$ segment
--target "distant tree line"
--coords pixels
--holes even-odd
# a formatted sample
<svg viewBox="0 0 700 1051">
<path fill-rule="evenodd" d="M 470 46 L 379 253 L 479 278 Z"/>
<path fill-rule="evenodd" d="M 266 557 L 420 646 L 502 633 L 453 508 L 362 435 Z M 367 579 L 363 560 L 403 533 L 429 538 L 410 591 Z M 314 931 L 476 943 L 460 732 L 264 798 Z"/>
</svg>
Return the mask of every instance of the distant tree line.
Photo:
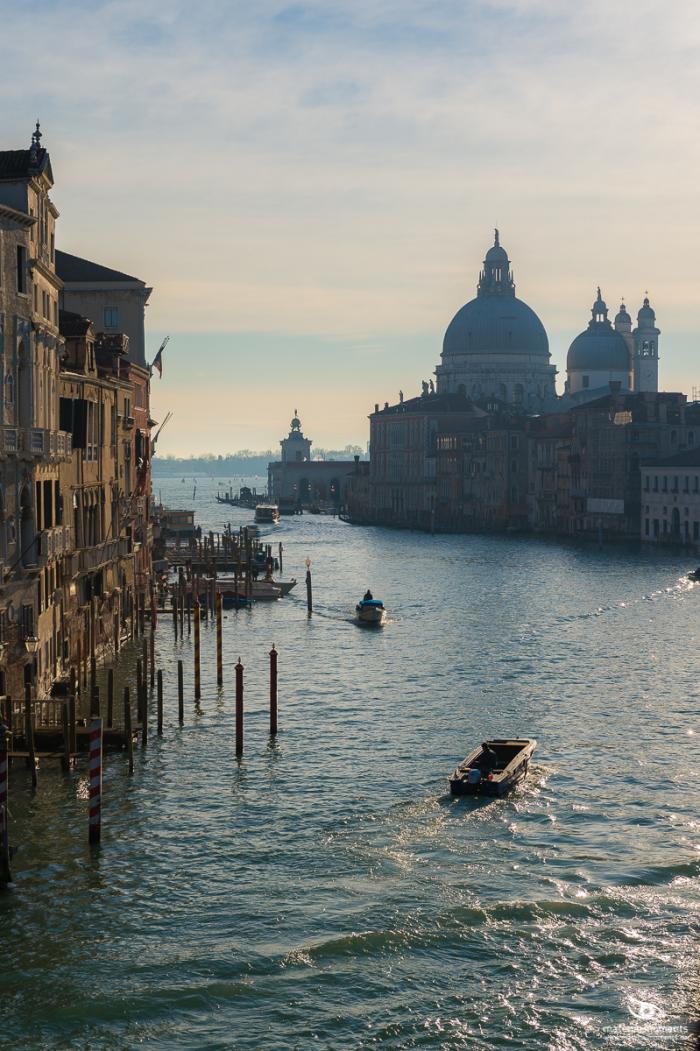
<svg viewBox="0 0 700 1051">
<path fill-rule="evenodd" d="M 279 450 L 269 450 L 258 452 L 245 449 L 232 454 L 205 454 L 200 456 L 176 457 L 170 455 L 162 456 L 154 456 L 152 465 L 155 473 L 161 476 L 184 474 L 207 474 L 213 477 L 221 477 L 225 475 L 267 475 L 268 463 L 279 460 L 280 455 Z M 313 450 L 313 459 L 332 460 L 352 460 L 356 454 L 362 459 L 367 459 L 366 451 L 359 446 L 350 444 L 339 450 L 334 450 L 317 448 Z"/>
</svg>

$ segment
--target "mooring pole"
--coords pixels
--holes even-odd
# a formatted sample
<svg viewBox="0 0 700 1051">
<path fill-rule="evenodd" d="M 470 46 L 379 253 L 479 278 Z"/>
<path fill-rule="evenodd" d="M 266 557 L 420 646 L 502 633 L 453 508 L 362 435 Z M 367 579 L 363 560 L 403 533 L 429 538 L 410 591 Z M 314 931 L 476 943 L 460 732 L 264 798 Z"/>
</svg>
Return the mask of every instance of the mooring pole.
<svg viewBox="0 0 700 1051">
<path fill-rule="evenodd" d="M 71 754 L 75 754 L 77 750 L 76 717 L 76 673 L 74 668 L 71 668 L 69 678 L 69 715 L 70 737 L 70 750 Z"/>
<path fill-rule="evenodd" d="M 311 561 L 308 557 L 305 561 L 306 567 L 306 585 L 307 611 L 308 615 L 312 615 L 313 609 L 312 584 L 311 571 L 310 569 Z"/>
<path fill-rule="evenodd" d="M 25 734 L 27 750 L 27 765 L 31 772 L 32 787 L 36 788 L 38 782 L 37 775 L 34 741 L 31 687 L 31 683 L 25 683 Z"/>
<path fill-rule="evenodd" d="M 182 660 L 178 660 L 177 664 L 178 670 L 178 720 L 181 725 L 184 721 L 184 689 L 183 666 Z"/>
<path fill-rule="evenodd" d="M 7 728 L 4 724 L 0 726 L 0 885 L 7 886 L 12 880 L 10 865 L 9 837 L 7 808 L 8 792 L 8 733 Z"/>
<path fill-rule="evenodd" d="M 148 680 L 148 641 L 144 635 L 142 638 L 142 663 L 144 692 L 145 692 Z"/>
<path fill-rule="evenodd" d="M 278 554 L 279 566 L 279 572 L 281 576 L 283 572 L 283 546 L 281 542 L 279 542 Z"/>
<path fill-rule="evenodd" d="M 70 723 L 69 698 L 65 697 L 61 709 L 63 745 L 62 768 L 64 773 L 68 773 L 70 769 L 71 754 L 70 741 Z"/>
<path fill-rule="evenodd" d="M 151 584 L 150 595 L 151 617 L 151 631 L 155 632 L 157 625 L 157 612 L 156 601 L 155 586 Z"/>
<path fill-rule="evenodd" d="M 223 684 L 223 656 L 222 633 L 222 596 L 220 592 L 216 592 L 216 655 L 217 677 L 217 684 L 220 688 Z"/>
<path fill-rule="evenodd" d="M 197 599 L 194 606 L 194 692 L 195 700 L 199 700 L 201 696 L 200 653 L 200 605 Z"/>
<path fill-rule="evenodd" d="M 131 708 L 129 687 L 124 687 L 124 727 L 128 759 L 128 765 L 129 773 L 133 774 L 134 769 L 133 754 L 133 738 Z"/>
<path fill-rule="evenodd" d="M 177 593 L 177 586 L 173 583 L 172 596 L 172 605 L 173 625 L 175 633 L 177 637 L 178 625 Z"/>
<path fill-rule="evenodd" d="M 98 717 L 92 720 L 90 729 L 89 782 L 89 845 L 96 845 L 100 843 L 101 826 L 102 772 L 102 719 Z"/>
<path fill-rule="evenodd" d="M 155 679 L 155 631 L 151 630 L 149 641 L 150 651 L 150 685 L 151 689 L 153 691 Z"/>
<path fill-rule="evenodd" d="M 99 717 L 100 713 L 100 705 L 99 688 L 96 683 L 91 687 L 90 710 L 91 717 Z"/>
<path fill-rule="evenodd" d="M 240 757 L 243 753 L 243 673 L 244 669 L 239 656 L 239 660 L 235 668 L 236 684 L 235 713 L 235 745 L 236 755 Z"/>
<path fill-rule="evenodd" d="M 136 663 L 136 675 L 137 679 L 136 698 L 136 703 L 137 723 L 142 723 L 142 697 L 143 693 L 142 684 L 142 663 L 139 658 Z"/>
<path fill-rule="evenodd" d="M 114 673 L 113 668 L 109 668 L 108 672 L 107 689 L 107 727 L 111 729 L 113 725 L 113 710 L 114 688 Z"/>
<path fill-rule="evenodd" d="M 277 674 L 277 653 L 274 643 L 269 655 L 270 661 L 270 734 L 274 736 L 277 732 L 278 701 L 277 688 L 278 681 Z"/>
<path fill-rule="evenodd" d="M 163 677 L 162 670 L 158 668 L 157 677 L 157 733 L 162 736 L 163 730 Z"/>
</svg>

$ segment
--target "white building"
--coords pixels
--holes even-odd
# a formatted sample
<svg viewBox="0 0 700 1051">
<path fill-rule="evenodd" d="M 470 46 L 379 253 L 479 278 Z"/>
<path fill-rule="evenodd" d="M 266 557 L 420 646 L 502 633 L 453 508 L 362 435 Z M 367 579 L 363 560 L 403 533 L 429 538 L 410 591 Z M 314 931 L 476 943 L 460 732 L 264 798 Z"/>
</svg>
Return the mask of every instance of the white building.
<svg viewBox="0 0 700 1051">
<path fill-rule="evenodd" d="M 700 546 L 700 447 L 658 459 L 641 467 L 641 536 L 643 541 L 651 543 L 670 543 Z"/>
</svg>

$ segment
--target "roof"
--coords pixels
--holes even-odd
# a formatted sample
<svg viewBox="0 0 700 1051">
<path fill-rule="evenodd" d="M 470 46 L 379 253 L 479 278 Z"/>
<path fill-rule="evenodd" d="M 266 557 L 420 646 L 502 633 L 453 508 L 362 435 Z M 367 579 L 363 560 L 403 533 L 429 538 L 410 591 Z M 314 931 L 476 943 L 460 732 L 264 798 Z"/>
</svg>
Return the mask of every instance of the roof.
<svg viewBox="0 0 700 1051">
<path fill-rule="evenodd" d="M 444 337 L 442 354 L 443 358 L 458 355 L 479 356 L 492 353 L 500 354 L 537 355 L 549 363 L 549 347 L 547 335 L 543 325 L 536 313 L 525 303 L 513 295 L 491 293 L 485 291 L 462 307 L 450 322 Z"/>
<path fill-rule="evenodd" d="M 681 452 L 656 459 L 652 461 L 647 462 L 642 466 L 649 467 L 696 467 L 700 468 L 700 446 Z"/>
<path fill-rule="evenodd" d="M 56 258 L 56 271 L 58 275 L 65 284 L 74 283 L 127 283 L 145 285 L 143 281 L 135 277 L 65 252 L 57 250 L 55 254 Z"/>
<path fill-rule="evenodd" d="M 43 148 L 37 151 L 35 160 L 32 159 L 32 152 L 29 148 L 22 150 L 12 150 L 0 151 L 0 180 L 12 180 L 29 178 L 47 169 L 52 182 L 50 164 L 47 151 Z"/>
<path fill-rule="evenodd" d="M 472 401 L 463 393 L 446 393 L 442 394 L 430 394 L 408 399 L 391 406 L 387 405 L 370 415 L 397 415 L 405 413 L 414 413 L 427 414 L 456 412 L 469 413 L 476 415 L 485 415 L 482 410 L 477 409 Z"/>
<path fill-rule="evenodd" d="M 602 322 L 592 321 L 587 329 L 578 335 L 571 344 L 567 356 L 567 370 L 611 371 L 630 372 L 630 355 L 628 346 L 622 335 L 613 328 L 607 320 Z"/>
</svg>

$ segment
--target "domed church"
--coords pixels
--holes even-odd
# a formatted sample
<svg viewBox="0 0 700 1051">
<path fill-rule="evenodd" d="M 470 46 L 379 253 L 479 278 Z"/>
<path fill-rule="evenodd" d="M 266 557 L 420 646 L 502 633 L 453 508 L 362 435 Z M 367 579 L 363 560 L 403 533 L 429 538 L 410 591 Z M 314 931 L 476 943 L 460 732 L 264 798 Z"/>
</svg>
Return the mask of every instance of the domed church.
<svg viewBox="0 0 700 1051">
<path fill-rule="evenodd" d="M 493 246 L 487 251 L 477 288 L 477 296 L 460 309 L 450 323 L 444 337 L 441 362 L 435 370 L 438 394 L 464 393 L 475 401 L 492 398 L 522 406 L 526 411 L 537 412 L 553 407 L 556 397 L 555 381 L 557 369 L 551 364 L 547 334 L 537 314 L 515 295 L 515 286 L 509 258 L 496 230 Z"/>
<path fill-rule="evenodd" d="M 658 338 L 661 332 L 656 326 L 656 316 L 646 296 L 637 316 L 637 326 L 633 332 L 631 318 L 623 302 L 612 326 L 608 318 L 608 310 L 598 287 L 597 298 L 592 307 L 592 317 L 587 328 L 575 338 L 568 350 L 565 394 L 586 401 L 594 391 L 608 393 L 612 382 L 619 385 L 621 391 L 658 391 Z"/>
</svg>

